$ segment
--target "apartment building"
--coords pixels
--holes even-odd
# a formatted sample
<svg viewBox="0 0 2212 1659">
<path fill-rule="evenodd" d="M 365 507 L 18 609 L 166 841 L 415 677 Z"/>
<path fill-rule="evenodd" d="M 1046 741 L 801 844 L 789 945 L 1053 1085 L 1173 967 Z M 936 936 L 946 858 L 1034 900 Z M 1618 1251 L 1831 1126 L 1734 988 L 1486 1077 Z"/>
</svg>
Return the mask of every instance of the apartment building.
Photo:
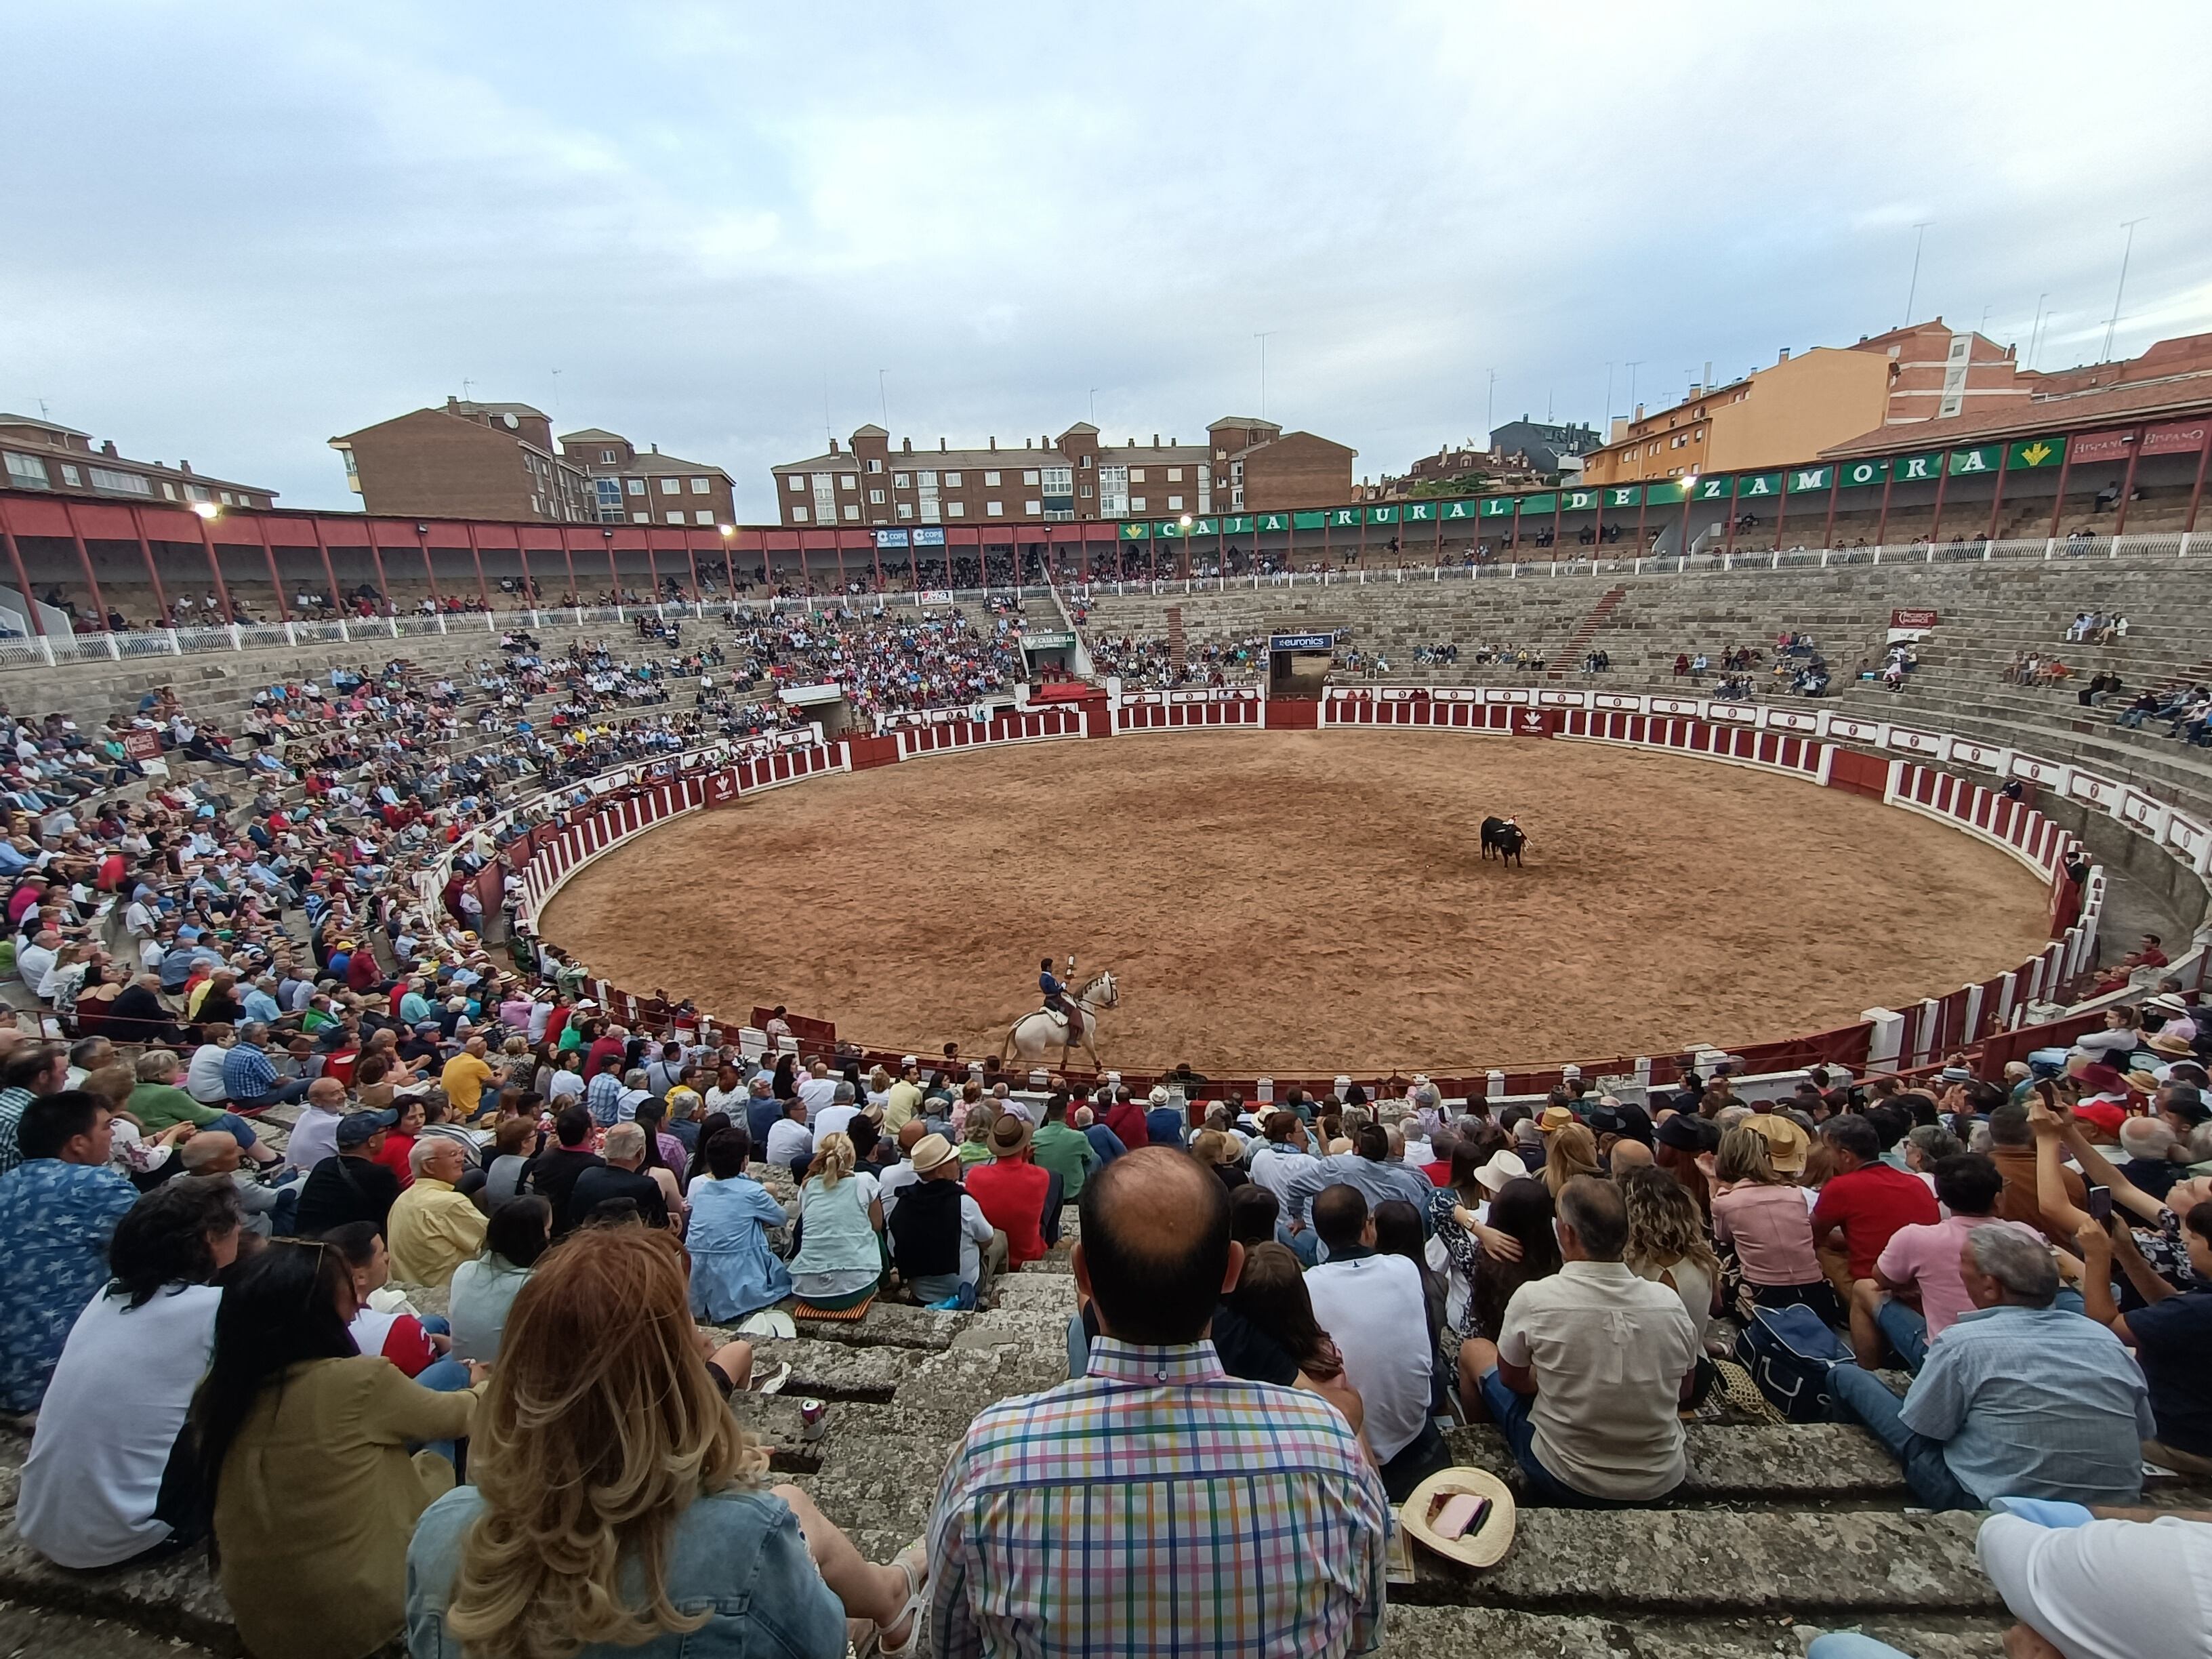
<svg viewBox="0 0 2212 1659">
<path fill-rule="evenodd" d="M 448 398 L 442 408 L 418 410 L 328 441 L 344 459 L 349 483 L 369 513 L 404 516 L 503 519 L 556 522 L 696 526 L 734 522 L 732 482 L 720 467 L 662 454 L 655 444 L 641 453 L 624 437 L 600 428 L 584 428 L 556 440 L 545 414 L 525 404 L 476 402 Z"/>
<path fill-rule="evenodd" d="M 1785 347 L 1775 364 L 1720 386 L 1692 386 L 1683 400 L 1649 415 L 1640 404 L 1632 417 L 1615 420 L 1608 441 L 1586 456 L 1582 481 L 1595 485 L 1778 466 L 1823 451 L 1873 428 L 1972 415 L 1992 416 L 2027 405 L 2040 377 L 2020 369 L 2013 349 L 1972 331 L 1954 331 L 1940 319 L 1867 337 L 1844 348 L 1816 347 L 1795 357 Z"/>
<path fill-rule="evenodd" d="M 0 412 L 0 463 L 7 488 L 46 491 L 121 501 L 264 508 L 273 506 L 277 492 L 197 472 L 187 460 L 173 465 L 123 459 L 112 440 L 98 443 L 88 434 L 40 418 Z"/>
<path fill-rule="evenodd" d="M 1182 445 L 1174 439 L 1107 444 L 1096 427 L 1079 422 L 1055 438 L 1045 434 L 1001 446 L 994 435 L 981 447 L 916 449 L 909 437 L 893 447 L 890 433 L 872 423 L 854 431 L 848 448 L 832 438 L 826 453 L 770 468 L 779 522 L 787 526 L 878 525 L 1078 520 L 1264 510 L 1322 505 L 1349 498 L 1353 450 L 1307 433 L 1286 433 L 1270 422 L 1233 417 L 1213 423 L 1202 444 Z"/>
<path fill-rule="evenodd" d="M 563 459 L 581 469 L 590 481 L 593 509 L 599 523 L 702 526 L 734 524 L 736 516 L 732 478 L 719 466 L 663 454 L 654 444 L 641 453 L 625 437 L 600 428 L 586 428 L 561 436 Z"/>
</svg>

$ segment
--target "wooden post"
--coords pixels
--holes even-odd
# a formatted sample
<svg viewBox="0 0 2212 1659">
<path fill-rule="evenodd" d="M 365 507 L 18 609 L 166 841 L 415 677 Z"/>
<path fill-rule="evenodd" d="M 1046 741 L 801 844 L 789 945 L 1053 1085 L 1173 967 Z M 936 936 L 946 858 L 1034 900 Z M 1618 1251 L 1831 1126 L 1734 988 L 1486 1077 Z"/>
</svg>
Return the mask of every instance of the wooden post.
<svg viewBox="0 0 2212 1659">
<path fill-rule="evenodd" d="M 283 591 L 283 584 L 274 556 L 273 544 L 268 533 L 265 520 L 257 514 L 253 520 L 264 551 L 264 556 L 273 586 L 276 590 L 280 619 L 288 624 L 291 620 L 288 604 Z"/>
<path fill-rule="evenodd" d="M 226 623 L 234 625 L 236 622 L 235 613 L 222 574 L 211 535 L 209 519 L 194 514 L 199 524 L 204 549 L 210 565 Z"/>
<path fill-rule="evenodd" d="M 89 559 L 88 547 L 74 514 L 72 503 L 67 498 L 60 501 L 102 631 L 111 632 L 106 608 Z"/>
<path fill-rule="evenodd" d="M 489 614 L 492 608 L 489 597 L 488 586 L 482 562 L 480 545 L 473 521 L 464 521 L 464 527 L 474 564 L 478 587 L 480 602 Z"/>
<path fill-rule="evenodd" d="M 30 624 L 36 636 L 44 637 L 46 631 L 21 556 L 19 544 L 6 522 L 5 502 L 0 502 L 0 541 L 4 541 L 10 562 L 23 597 Z"/>
<path fill-rule="evenodd" d="M 2008 441 L 2001 448 L 2000 469 L 1995 483 L 1990 521 L 1984 537 L 1985 542 L 1993 543 L 1996 537 L 2012 445 Z"/>
<path fill-rule="evenodd" d="M 157 562 L 153 556 L 140 508 L 134 503 L 129 510 L 144 561 L 156 595 L 157 615 L 167 617 L 168 609 L 163 587 L 159 576 Z"/>
<path fill-rule="evenodd" d="M 1933 508 L 1929 539 L 1931 554 L 1937 544 L 1948 487 L 1949 452 L 1943 452 L 1939 467 L 1938 489 Z"/>
<path fill-rule="evenodd" d="M 1824 551 L 1833 547 L 1833 526 L 1839 495 L 1842 464 L 1838 462 L 1834 467 L 1824 525 L 1823 546 Z"/>
<path fill-rule="evenodd" d="M 2118 515 L 2113 533 L 2116 542 L 2124 533 L 2138 459 L 2146 428 L 2139 427 L 2130 447 L 2118 505 Z"/>
<path fill-rule="evenodd" d="M 1885 464 L 1883 494 L 1878 518 L 1877 534 L 1875 540 L 1877 548 L 1886 545 L 1886 529 L 1894 479 L 1893 476 L 1894 457 Z"/>
<path fill-rule="evenodd" d="M 2054 501 L 2054 507 L 2048 540 L 2056 541 L 2062 528 L 2064 496 L 2073 460 L 2074 433 L 2064 434 L 2066 446 L 2062 459 L 2062 466 Z"/>
</svg>

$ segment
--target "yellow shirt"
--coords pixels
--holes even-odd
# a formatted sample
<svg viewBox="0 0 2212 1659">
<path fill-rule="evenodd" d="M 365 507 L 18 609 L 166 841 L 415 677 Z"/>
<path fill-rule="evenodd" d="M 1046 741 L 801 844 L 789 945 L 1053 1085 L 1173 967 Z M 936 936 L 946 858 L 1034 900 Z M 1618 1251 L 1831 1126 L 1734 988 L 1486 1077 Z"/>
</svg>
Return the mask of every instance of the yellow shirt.
<svg viewBox="0 0 2212 1659">
<path fill-rule="evenodd" d="M 885 1132 L 894 1137 L 915 1114 L 920 1108 L 923 1095 L 918 1085 L 902 1079 L 893 1083 L 886 1092 L 883 1127 Z"/>
<path fill-rule="evenodd" d="M 441 1084 L 456 1115 L 464 1121 L 474 1116 L 480 1109 L 483 1086 L 495 1078 L 495 1073 L 485 1060 L 465 1050 L 446 1062 L 441 1071 Z"/>
<path fill-rule="evenodd" d="M 482 1251 L 488 1224 L 484 1212 L 449 1183 L 420 1175 L 393 1204 L 386 1225 L 392 1278 L 408 1284 L 437 1287 L 447 1285 L 458 1266 Z"/>
</svg>

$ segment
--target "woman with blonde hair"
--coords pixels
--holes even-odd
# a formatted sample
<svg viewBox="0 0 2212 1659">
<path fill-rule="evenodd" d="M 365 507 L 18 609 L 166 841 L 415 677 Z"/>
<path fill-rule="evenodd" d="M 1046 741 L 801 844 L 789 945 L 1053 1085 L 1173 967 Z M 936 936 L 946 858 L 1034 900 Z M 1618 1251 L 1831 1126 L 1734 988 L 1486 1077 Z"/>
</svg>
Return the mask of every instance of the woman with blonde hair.
<svg viewBox="0 0 2212 1659">
<path fill-rule="evenodd" d="M 1625 1170 L 1617 1180 L 1626 1203 L 1629 1234 L 1623 1261 L 1639 1277 L 1665 1285 L 1677 1293 L 1697 1330 L 1701 1347 L 1718 1304 L 1721 1265 L 1706 1237 L 1702 1210 L 1671 1172 L 1648 1164 Z"/>
<path fill-rule="evenodd" d="M 1806 1304 L 1830 1322 L 1842 1323 L 1844 1310 L 1820 1266 L 1803 1189 L 1783 1181 L 1772 1168 L 1769 1143 L 1758 1131 L 1741 1126 L 1724 1131 L 1717 1152 L 1700 1157 L 1696 1163 L 1710 1183 L 1713 1234 L 1718 1244 L 1732 1247 L 1751 1304 L 1770 1307 Z"/>
<path fill-rule="evenodd" d="M 821 1138 L 795 1202 L 795 1218 L 801 1228 L 799 1249 L 789 1264 L 794 1295 L 811 1306 L 831 1311 L 859 1307 L 874 1295 L 885 1266 L 880 1241 L 884 1222 L 877 1179 L 867 1172 L 856 1173 L 857 1153 L 850 1136 L 836 1131 Z"/>
<path fill-rule="evenodd" d="M 454 1489 L 424 1512 L 408 1553 L 407 1628 L 412 1654 L 482 1659 L 605 1659 L 696 1653 L 843 1654 L 849 1617 L 872 1621 L 889 1656 L 913 1652 L 921 1622 L 922 1555 L 915 1546 L 890 1565 L 872 1565 L 796 1487 L 765 1486 L 768 1456 L 732 1416 L 724 1396 L 750 1361 L 733 1343 L 708 1359 L 690 1312 L 679 1248 L 666 1234 L 635 1227 L 582 1229 L 550 1251 L 514 1299 L 470 1448 L 471 1486 Z"/>
<path fill-rule="evenodd" d="M 1589 1129 L 1578 1121 L 1563 1126 L 1547 1136 L 1545 1162 L 1540 1173 L 1542 1182 L 1555 1200 L 1566 1182 L 1578 1176 L 1588 1175 L 1603 1177 L 1598 1162 L 1595 1139 Z"/>
</svg>

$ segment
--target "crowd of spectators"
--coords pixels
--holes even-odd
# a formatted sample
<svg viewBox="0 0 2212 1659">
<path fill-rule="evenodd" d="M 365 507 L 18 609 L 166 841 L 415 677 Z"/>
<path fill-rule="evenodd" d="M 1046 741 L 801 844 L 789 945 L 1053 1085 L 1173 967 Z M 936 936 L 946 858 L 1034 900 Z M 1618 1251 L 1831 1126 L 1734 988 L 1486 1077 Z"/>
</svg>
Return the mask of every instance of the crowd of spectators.
<svg viewBox="0 0 2212 1659">
<path fill-rule="evenodd" d="M 2212 1529 L 2198 1518 L 2136 1519 L 2145 1466 L 2212 1477 L 2212 1016 L 2176 981 L 2082 1037 L 2062 1073 L 1982 1080 L 1956 1065 L 1921 1087 L 1818 1072 L 1783 1100 L 1742 1099 L 1728 1066 L 1633 1102 L 1571 1084 L 1537 1106 L 1447 1103 L 1434 1085 L 1189 1107 L 1182 1088 L 1022 1091 L 988 1065 L 769 1054 L 628 1030 L 592 1003 L 574 963 L 526 934 L 501 950 L 483 829 L 531 773 L 561 778 L 691 735 L 663 700 L 674 679 L 838 678 L 864 707 L 971 696 L 1008 665 L 1012 623 L 837 615 L 760 623 L 723 647 L 630 659 L 603 643 L 549 657 L 520 635 L 455 682 L 394 665 L 261 690 L 235 739 L 159 694 L 89 740 L 63 720 L 13 722 L 19 769 L 0 850 L 22 1009 L 0 1025 L 0 1406 L 33 1427 L 16 1520 L 26 1544 L 71 1570 L 161 1559 L 204 1541 L 249 1652 L 359 1659 L 404 1634 L 416 1652 L 841 1651 L 848 1637 L 911 1653 L 927 1620 L 939 1652 L 1365 1652 L 1380 1640 L 1393 1507 L 1450 1463 L 1441 1423 L 1492 1423 L 1517 1464 L 1524 1503 L 1645 1508 L 1680 1492 L 1694 1451 L 1682 1414 L 1719 1395 L 1775 1417 L 1813 1398 L 1887 1447 L 1919 1505 L 1983 1510 L 1982 1559 L 2033 1638 L 2063 1653 L 2113 1651 L 2075 1638 L 2157 1615 L 2198 1630 Z M 953 1449 L 924 1539 L 872 1563 L 795 1487 L 771 1484 L 766 1454 L 724 1401 L 781 1388 L 789 1369 L 700 1335 L 792 1304 L 849 1318 L 886 1297 L 963 1310 L 1056 1248 L 1068 1205 L 1080 1214 L 1066 1384 L 984 1409 Z M 127 732 L 191 765 L 125 805 Z M 1794 1393 L 1777 1389 L 1776 1321 L 1819 1333 Z M 457 752 L 471 700 L 501 711 L 483 748 Z M 410 1303 L 410 1286 L 447 1292 L 443 1316 Z M 432 892 L 422 873 L 452 852 L 454 878 Z M 1144 1570 L 1172 1540 L 1174 1574 Z"/>
</svg>

